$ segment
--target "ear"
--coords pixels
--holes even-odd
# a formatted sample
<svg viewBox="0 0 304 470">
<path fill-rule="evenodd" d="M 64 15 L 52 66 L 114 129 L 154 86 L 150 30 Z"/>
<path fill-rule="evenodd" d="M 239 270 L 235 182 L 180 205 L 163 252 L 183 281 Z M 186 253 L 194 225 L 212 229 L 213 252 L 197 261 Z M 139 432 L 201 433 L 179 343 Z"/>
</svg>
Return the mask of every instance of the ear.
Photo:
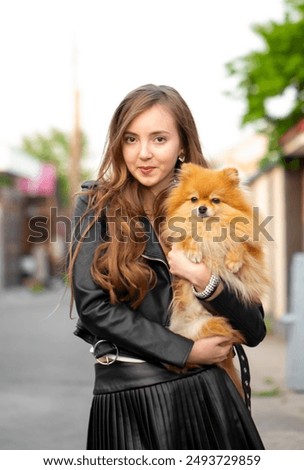
<svg viewBox="0 0 304 470">
<path fill-rule="evenodd" d="M 222 170 L 224 174 L 228 177 L 230 181 L 236 185 L 238 185 L 240 181 L 239 174 L 238 170 L 235 168 L 229 167 L 231 168 L 226 168 Z"/>
</svg>

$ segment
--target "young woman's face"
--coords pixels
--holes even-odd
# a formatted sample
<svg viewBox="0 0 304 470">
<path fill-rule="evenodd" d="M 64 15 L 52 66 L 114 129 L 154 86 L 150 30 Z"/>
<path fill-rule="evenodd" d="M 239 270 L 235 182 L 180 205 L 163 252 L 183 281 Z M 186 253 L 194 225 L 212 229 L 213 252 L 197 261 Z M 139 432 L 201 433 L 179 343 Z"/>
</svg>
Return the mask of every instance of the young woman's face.
<svg viewBox="0 0 304 470">
<path fill-rule="evenodd" d="M 155 195 L 167 187 L 172 177 L 176 163 L 178 157 L 182 151 L 182 146 L 175 121 L 172 115 L 164 105 L 156 104 L 136 117 L 131 123 L 124 134 L 122 147 L 123 157 L 127 167 L 132 176 L 143 185 L 150 188 Z"/>
</svg>

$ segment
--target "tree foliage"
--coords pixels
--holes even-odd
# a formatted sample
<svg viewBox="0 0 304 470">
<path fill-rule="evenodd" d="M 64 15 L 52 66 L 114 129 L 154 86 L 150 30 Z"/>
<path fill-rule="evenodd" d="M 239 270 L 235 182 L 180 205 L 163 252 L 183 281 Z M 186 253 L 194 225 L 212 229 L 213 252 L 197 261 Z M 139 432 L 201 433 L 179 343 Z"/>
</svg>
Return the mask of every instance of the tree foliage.
<svg viewBox="0 0 304 470">
<path fill-rule="evenodd" d="M 57 172 L 57 190 L 60 204 L 66 207 L 69 203 L 69 167 L 71 139 L 70 135 L 54 128 L 53 127 L 46 136 L 39 133 L 30 136 L 24 137 L 22 141 L 22 149 L 27 153 L 42 162 L 55 164 Z M 82 155 L 85 156 L 87 151 L 87 137 L 82 133 L 81 143 Z M 86 176 L 83 171 L 83 180 Z"/>
<path fill-rule="evenodd" d="M 253 25 L 252 29 L 262 40 L 263 46 L 261 50 L 251 52 L 226 64 L 228 75 L 237 79 L 238 85 L 238 91 L 232 95 L 244 98 L 247 107 L 242 117 L 242 126 L 251 123 L 259 131 L 266 133 L 270 139 L 270 150 L 278 150 L 280 137 L 303 117 L 304 107 L 304 0 L 285 0 L 285 14 L 282 22 L 271 21 L 262 25 Z M 289 108 L 281 115 L 274 115 L 271 111 L 269 104 L 271 98 L 284 96 L 287 92 L 292 92 L 293 98 Z"/>
</svg>

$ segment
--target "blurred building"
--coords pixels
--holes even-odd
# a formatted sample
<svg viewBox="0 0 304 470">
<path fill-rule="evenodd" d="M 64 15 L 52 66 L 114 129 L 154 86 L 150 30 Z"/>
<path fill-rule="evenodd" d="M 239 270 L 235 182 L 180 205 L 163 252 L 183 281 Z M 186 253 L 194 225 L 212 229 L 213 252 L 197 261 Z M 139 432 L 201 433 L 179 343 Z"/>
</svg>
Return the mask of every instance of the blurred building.
<svg viewBox="0 0 304 470">
<path fill-rule="evenodd" d="M 267 314 L 278 320 L 288 311 L 290 286 L 289 282 L 291 261 L 294 253 L 304 251 L 304 119 L 282 137 L 280 143 L 283 153 L 283 157 L 280 163 L 273 164 L 261 170 L 258 162 L 267 154 L 267 140 L 265 136 L 259 135 L 253 135 L 242 142 L 237 146 L 216 156 L 215 162 L 216 166 L 236 166 L 239 170 L 243 181 L 251 188 L 253 204 L 260 209 L 261 218 L 265 221 L 265 228 L 268 234 L 266 244 L 266 251 L 272 284 L 267 296 L 263 301 Z"/>
<path fill-rule="evenodd" d="M 253 175 L 259 171 L 259 162 L 266 154 L 268 146 L 268 139 L 265 135 L 259 134 L 252 134 L 236 145 L 223 151 L 215 156 L 214 159 L 215 166 L 235 166 L 239 172 L 242 180 L 246 180 L 249 175 Z"/>
<path fill-rule="evenodd" d="M 21 284 L 27 279 L 40 277 L 41 282 L 48 277 L 51 268 L 49 250 L 49 243 L 51 234 L 56 228 L 52 226 L 50 214 L 51 207 L 57 207 L 56 188 L 56 171 L 53 165 L 42 163 L 18 149 L 4 147 L 0 149 L 0 288 Z"/>
</svg>

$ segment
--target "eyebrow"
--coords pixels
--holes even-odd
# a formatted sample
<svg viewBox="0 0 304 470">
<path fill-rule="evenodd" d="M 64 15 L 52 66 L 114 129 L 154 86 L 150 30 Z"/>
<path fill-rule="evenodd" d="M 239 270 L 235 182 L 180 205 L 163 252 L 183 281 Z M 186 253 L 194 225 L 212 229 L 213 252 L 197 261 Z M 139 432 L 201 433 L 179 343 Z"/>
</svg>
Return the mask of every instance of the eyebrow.
<svg viewBox="0 0 304 470">
<path fill-rule="evenodd" d="M 157 131 L 153 131 L 152 133 L 149 134 L 152 136 L 162 134 L 168 134 L 169 136 L 170 132 L 169 131 L 161 130 Z M 124 135 L 127 134 L 135 136 L 139 136 L 135 132 L 129 131 L 128 130 L 124 132 Z"/>
</svg>

